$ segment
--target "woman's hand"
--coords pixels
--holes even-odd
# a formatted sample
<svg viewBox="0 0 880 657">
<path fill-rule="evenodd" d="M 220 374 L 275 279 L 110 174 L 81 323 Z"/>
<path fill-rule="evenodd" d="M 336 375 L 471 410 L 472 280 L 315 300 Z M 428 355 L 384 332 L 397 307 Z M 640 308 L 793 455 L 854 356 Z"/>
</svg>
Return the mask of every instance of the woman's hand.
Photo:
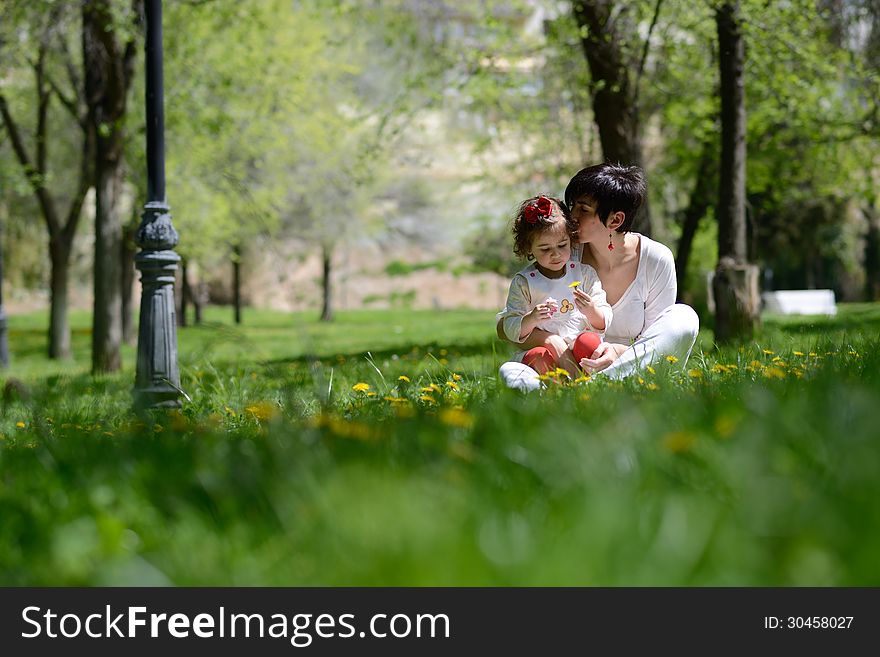
<svg viewBox="0 0 880 657">
<path fill-rule="evenodd" d="M 593 353 L 591 358 L 582 358 L 579 364 L 586 372 L 592 373 L 604 370 L 612 364 L 627 348 L 625 345 L 619 345 L 602 341 Z"/>
</svg>

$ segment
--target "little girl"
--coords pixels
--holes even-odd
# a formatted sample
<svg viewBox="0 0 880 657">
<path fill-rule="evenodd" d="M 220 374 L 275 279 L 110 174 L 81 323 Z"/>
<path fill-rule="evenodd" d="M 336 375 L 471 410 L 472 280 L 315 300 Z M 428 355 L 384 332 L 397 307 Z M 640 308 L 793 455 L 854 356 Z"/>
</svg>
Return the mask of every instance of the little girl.
<svg viewBox="0 0 880 657">
<path fill-rule="evenodd" d="M 539 196 L 524 200 L 515 216 L 513 225 L 514 253 L 533 262 L 516 274 L 511 283 L 505 308 L 495 317 L 507 338 L 527 348 L 514 357 L 542 374 L 560 366 L 576 377 L 581 358 L 589 358 L 600 342 L 602 335 L 612 319 L 612 311 L 595 269 L 571 258 L 571 244 L 578 234 L 578 226 L 561 200 L 551 197 Z M 574 295 L 574 290 L 579 287 L 585 294 L 586 301 Z"/>
</svg>

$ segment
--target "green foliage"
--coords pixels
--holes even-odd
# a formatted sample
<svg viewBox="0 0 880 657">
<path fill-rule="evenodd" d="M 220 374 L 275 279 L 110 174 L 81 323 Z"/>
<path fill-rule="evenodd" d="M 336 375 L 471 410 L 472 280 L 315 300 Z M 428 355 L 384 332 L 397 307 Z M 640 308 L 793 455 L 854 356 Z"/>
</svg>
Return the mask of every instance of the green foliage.
<svg viewBox="0 0 880 657">
<path fill-rule="evenodd" d="M 768 318 L 758 343 L 714 352 L 704 335 L 685 373 L 665 361 L 640 378 L 620 383 L 557 384 L 527 397 L 501 388 L 494 372 L 508 350 L 491 339 L 491 313 L 342 313 L 339 326 L 277 313 L 255 313 L 243 329 L 219 324 L 180 331 L 183 386 L 193 398 L 179 412 L 135 415 L 130 411 L 131 372 L 95 379 L 84 368 L 28 380 L 28 399 L 9 391 L 0 415 L 1 582 L 7 585 L 560 585 L 876 586 L 880 579 L 877 517 L 880 485 L 876 476 L 875 403 L 880 390 L 879 307 L 853 304 L 834 318 Z M 25 346 L 39 317 L 12 317 L 13 364 L 37 361 Z"/>
</svg>

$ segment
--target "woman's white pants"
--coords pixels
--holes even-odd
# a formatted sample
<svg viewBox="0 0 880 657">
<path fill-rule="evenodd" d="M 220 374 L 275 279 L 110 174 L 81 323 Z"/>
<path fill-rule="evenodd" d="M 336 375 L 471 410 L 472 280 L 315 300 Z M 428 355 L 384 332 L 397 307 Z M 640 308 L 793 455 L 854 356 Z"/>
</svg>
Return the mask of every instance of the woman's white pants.
<svg viewBox="0 0 880 657">
<path fill-rule="evenodd" d="M 699 318 L 692 308 L 684 304 L 674 304 L 661 313 L 653 324 L 622 354 L 607 368 L 595 374 L 614 379 L 624 378 L 667 356 L 675 356 L 679 361 L 680 366 L 684 367 L 694 345 L 699 328 Z M 505 385 L 525 392 L 539 389 L 542 385 L 536 371 L 520 362 L 510 361 L 501 365 L 499 372 L 500 376 Z"/>
</svg>

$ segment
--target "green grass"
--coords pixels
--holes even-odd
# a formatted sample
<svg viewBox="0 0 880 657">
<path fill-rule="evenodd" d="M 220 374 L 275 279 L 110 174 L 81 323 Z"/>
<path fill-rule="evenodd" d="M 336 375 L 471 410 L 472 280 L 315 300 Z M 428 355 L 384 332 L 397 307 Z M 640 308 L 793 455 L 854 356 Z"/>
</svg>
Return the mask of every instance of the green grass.
<svg viewBox="0 0 880 657">
<path fill-rule="evenodd" d="M 182 386 L 192 398 L 179 412 L 138 416 L 130 410 L 133 350 L 127 349 L 122 374 L 90 377 L 88 316 L 74 314 L 74 360 L 63 364 L 45 361 L 45 314 L 10 318 L 11 375 L 23 381 L 27 392 L 8 391 L 0 415 L 0 584 L 9 585 L 864 585 L 880 585 L 880 449 L 875 415 L 880 396 L 880 306 L 843 304 L 838 318 L 768 318 L 755 343 L 716 352 L 706 332 L 685 372 L 669 362 L 625 383 L 552 384 L 547 392 L 526 396 L 502 388 L 494 374 L 509 350 L 492 338 L 492 313 L 387 311 L 341 313 L 334 324 L 320 324 L 310 315 L 249 311 L 235 328 L 229 309 L 210 309 L 206 325 L 179 330 Z"/>
</svg>

